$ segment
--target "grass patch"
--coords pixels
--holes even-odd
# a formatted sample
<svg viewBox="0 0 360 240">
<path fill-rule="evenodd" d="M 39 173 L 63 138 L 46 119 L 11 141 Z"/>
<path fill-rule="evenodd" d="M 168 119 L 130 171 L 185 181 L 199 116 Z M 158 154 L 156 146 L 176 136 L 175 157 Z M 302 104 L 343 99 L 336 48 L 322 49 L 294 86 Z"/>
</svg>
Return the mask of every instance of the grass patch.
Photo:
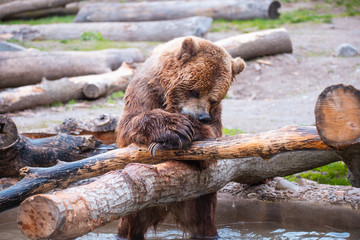
<svg viewBox="0 0 360 240">
<path fill-rule="evenodd" d="M 239 129 L 233 129 L 223 128 L 222 131 L 223 135 L 228 135 L 233 136 L 238 134 L 242 134 L 246 132 Z"/>
<path fill-rule="evenodd" d="M 51 16 L 37 19 L 21 20 L 14 20 L 4 21 L 0 21 L 0 24 L 5 24 L 9 25 L 18 24 L 23 24 L 36 25 L 43 24 L 62 23 L 72 23 L 75 17 L 75 15 L 69 15 L 65 16 Z"/>
<path fill-rule="evenodd" d="M 214 20 L 212 27 L 210 31 L 213 32 L 225 31 L 234 30 L 239 30 L 246 33 L 247 32 L 282 27 L 284 24 L 291 23 L 293 24 L 305 22 L 324 23 L 332 23 L 332 14 L 319 14 L 316 10 L 304 9 L 299 9 L 294 11 L 282 13 L 278 19 L 265 19 L 243 20 L 236 20 L 230 21 L 222 19 Z"/>
<path fill-rule="evenodd" d="M 87 41 L 94 40 L 103 41 L 105 40 L 101 34 L 100 32 L 93 32 L 89 31 L 91 32 L 84 32 L 81 36 L 81 40 L 83 41 Z"/>
<path fill-rule="evenodd" d="M 344 185 L 348 186 L 351 185 L 347 177 L 347 166 L 341 161 L 333 163 L 324 166 L 313 169 L 312 170 L 284 177 L 290 181 L 296 181 L 296 182 L 301 178 L 309 179 L 310 180 L 315 181 L 321 184 L 338 185 Z"/>
<path fill-rule="evenodd" d="M 112 93 L 110 97 L 109 95 L 107 102 L 113 104 L 114 104 L 116 100 L 121 99 L 124 97 L 125 93 L 126 92 L 121 91 L 117 91 L 117 92 Z"/>
</svg>

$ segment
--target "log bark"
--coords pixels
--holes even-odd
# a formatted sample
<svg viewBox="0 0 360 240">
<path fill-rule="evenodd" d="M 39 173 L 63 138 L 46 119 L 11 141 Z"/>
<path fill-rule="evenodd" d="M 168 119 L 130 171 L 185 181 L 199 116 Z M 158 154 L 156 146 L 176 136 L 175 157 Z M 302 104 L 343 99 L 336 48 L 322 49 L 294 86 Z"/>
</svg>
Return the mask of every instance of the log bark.
<svg viewBox="0 0 360 240">
<path fill-rule="evenodd" d="M 99 150 L 105 146 L 100 146 L 101 142 L 97 141 L 93 136 L 86 135 L 80 136 L 73 136 L 66 134 L 60 134 L 54 137 L 39 139 L 31 139 L 18 134 L 15 123 L 8 117 L 0 115 L 0 177 L 8 177 L 19 176 L 19 170 L 25 166 L 40 167 L 47 167 L 54 166 L 59 161 L 74 161 L 103 152 L 105 150 Z"/>
<path fill-rule="evenodd" d="M 114 144 L 116 140 L 115 131 L 119 118 L 106 114 L 102 114 L 93 119 L 90 119 L 86 121 L 83 121 L 72 118 L 65 119 L 63 123 L 58 126 L 54 128 L 48 128 L 37 130 L 32 130 L 20 133 L 26 137 L 36 139 L 40 138 L 51 137 L 61 133 L 64 133 L 74 135 L 93 135 L 96 139 L 100 141 L 104 144 Z"/>
<path fill-rule="evenodd" d="M 99 32 L 105 39 L 117 41 L 167 41 L 177 37 L 192 35 L 202 37 L 207 33 L 211 25 L 212 19 L 207 17 L 191 17 L 185 19 L 161 21 L 141 22 L 96 23 L 66 23 L 35 25 L 0 25 L 0 36 L 3 35 L 8 39 L 27 40 L 69 39 L 80 39 L 83 33 L 90 32 Z"/>
<path fill-rule="evenodd" d="M 44 9 L 31 11 L 27 11 L 22 13 L 11 15 L 9 15 L 3 18 L 4 20 L 5 21 L 17 19 L 25 19 L 23 20 L 30 19 L 36 19 L 44 17 L 53 16 L 55 16 L 76 15 L 79 10 L 78 8 L 74 7 L 55 7 L 57 8 Z"/>
<path fill-rule="evenodd" d="M 221 160 L 214 166 L 202 171 L 196 170 L 181 162 L 168 162 L 151 166 L 143 164 L 130 164 L 123 171 L 117 170 L 106 174 L 94 182 L 87 185 L 68 189 L 52 194 L 43 194 L 30 197 L 21 204 L 18 217 L 18 225 L 23 234 L 32 239 L 50 238 L 65 239 L 81 236 L 99 226 L 110 222 L 121 217 L 148 207 L 164 204 L 169 204 L 194 198 L 219 190 L 229 182 L 241 178 L 245 179 L 255 171 L 259 170 L 251 164 L 244 164 L 243 159 Z M 332 160 L 338 159 L 337 155 L 329 151 L 322 151 L 321 156 L 332 154 Z M 291 161 L 281 168 L 294 168 L 295 162 Z M 260 159 L 251 159 L 250 161 L 256 162 Z M 262 176 L 267 176 L 263 171 Z M 39 209 L 34 213 L 34 209 Z"/>
<path fill-rule="evenodd" d="M 30 1 L 14 1 L 0 5 L 0 20 L 5 17 L 11 15 L 28 11 L 35 10 L 51 8 L 60 6 L 64 6 L 69 3 L 79 1 L 81 0 L 32 0 Z"/>
<path fill-rule="evenodd" d="M 134 70 L 125 61 L 120 68 L 112 72 L 96 75 L 89 75 L 76 77 L 64 78 L 57 80 L 49 81 L 45 79 L 39 84 L 10 89 L 0 92 L 0 113 L 11 112 L 45 105 L 57 102 L 67 102 L 73 99 L 95 99 L 112 93 L 116 91 L 125 91 L 126 88 L 130 80 L 134 74 Z"/>
<path fill-rule="evenodd" d="M 240 20 L 258 18 L 278 18 L 279 14 L 277 10 L 281 6 L 279 1 L 264 0 L 258 1 L 253 0 L 237 1 L 233 0 L 217 1 L 179 1 L 157 2 L 125 3 L 100 3 L 88 4 L 81 8 L 74 21 L 77 22 L 122 22 L 145 21 L 150 21 L 176 19 L 194 16 L 207 16 L 213 18 L 218 18 L 232 20 Z"/>
<path fill-rule="evenodd" d="M 5 88 L 23 86 L 38 83 L 44 78 L 49 80 L 53 80 L 65 77 L 70 77 L 94 74 L 98 74 L 110 72 L 119 68 L 123 62 L 142 62 L 146 59 L 139 49 L 133 48 L 127 49 L 109 49 L 105 50 L 84 52 L 68 51 L 58 51 L 50 52 L 32 51 L 6 52 L 2 52 L 0 56 L 0 89 Z"/>
<path fill-rule="evenodd" d="M 243 34 L 228 38 L 217 41 L 214 43 L 223 47 L 229 52 L 232 57 L 241 57 L 246 60 L 268 55 L 272 55 L 284 53 L 292 53 L 292 43 L 289 34 L 286 29 L 282 28 L 277 29 L 272 29 L 255 32 L 251 33 Z"/>
<path fill-rule="evenodd" d="M 46 192 L 59 186 L 65 187 L 69 183 L 83 179 L 97 176 L 115 169 L 123 169 L 128 163 L 140 162 L 148 164 L 154 164 L 170 160 L 198 160 L 237 158 L 256 156 L 261 156 L 262 158 L 238 159 L 230 163 L 236 165 L 236 162 L 245 167 L 247 172 L 244 179 L 236 179 L 241 182 L 258 182 L 268 178 L 284 174 L 288 175 L 296 172 L 311 169 L 340 159 L 337 155 L 328 151 L 329 149 L 320 139 L 316 132 L 315 127 L 296 127 L 292 126 L 277 130 L 255 135 L 240 135 L 233 137 L 221 138 L 205 141 L 194 142 L 192 146 L 187 150 L 165 151 L 158 151 L 155 158 L 151 155 L 147 148 L 130 145 L 129 147 L 114 150 L 78 161 L 72 162 L 62 163 L 49 168 L 37 168 L 29 167 L 21 169 L 21 174 L 25 176 L 19 183 L 1 192 L 0 193 L 0 212 L 15 206 L 30 195 Z M 295 164 L 293 159 L 286 155 L 278 158 L 276 156 L 272 158 L 278 166 L 266 165 L 262 159 L 268 159 L 276 153 L 290 151 L 294 159 L 298 159 L 299 163 Z M 297 150 L 318 150 L 314 152 L 311 151 L 302 155 Z M 275 167 L 268 170 L 268 166 Z M 258 163 L 263 161 L 265 165 Z"/>
<path fill-rule="evenodd" d="M 346 86 L 342 84 L 331 86 L 325 89 L 319 96 L 316 104 L 315 111 L 317 129 L 319 134 L 325 143 L 337 150 L 339 150 L 339 154 L 348 168 L 348 177 L 352 186 L 360 187 L 360 91 L 352 86 Z"/>
</svg>

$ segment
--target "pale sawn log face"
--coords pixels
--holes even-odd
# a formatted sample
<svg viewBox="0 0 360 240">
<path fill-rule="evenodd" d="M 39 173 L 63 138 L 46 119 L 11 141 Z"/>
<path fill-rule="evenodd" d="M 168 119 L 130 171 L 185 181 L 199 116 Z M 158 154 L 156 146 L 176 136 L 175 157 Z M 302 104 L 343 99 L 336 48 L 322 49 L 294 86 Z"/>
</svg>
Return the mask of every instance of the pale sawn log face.
<svg viewBox="0 0 360 240">
<path fill-rule="evenodd" d="M 360 91 L 351 86 L 346 86 L 341 84 L 339 85 L 334 85 L 327 88 L 321 93 L 317 101 L 315 109 L 316 120 L 316 124 L 319 134 L 327 144 L 337 148 L 346 146 L 360 142 Z"/>
</svg>

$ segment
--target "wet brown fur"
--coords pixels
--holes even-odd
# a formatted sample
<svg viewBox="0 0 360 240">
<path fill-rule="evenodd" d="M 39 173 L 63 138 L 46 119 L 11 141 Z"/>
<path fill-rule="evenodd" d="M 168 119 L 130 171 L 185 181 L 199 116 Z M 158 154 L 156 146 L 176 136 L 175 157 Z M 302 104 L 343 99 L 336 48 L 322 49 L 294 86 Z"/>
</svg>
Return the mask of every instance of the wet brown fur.
<svg viewBox="0 0 360 240">
<path fill-rule="evenodd" d="M 222 136 L 221 111 L 221 101 L 225 96 L 236 75 L 244 69 L 245 64 L 241 58 L 234 59 L 223 49 L 206 40 L 195 37 L 188 37 L 173 40 L 155 49 L 152 55 L 144 64 L 142 68 L 134 77 L 126 90 L 124 111 L 117 128 L 117 147 L 125 147 L 132 143 L 149 145 L 153 143 L 159 143 L 160 149 L 176 149 L 188 147 L 192 141 Z M 171 206 L 162 206 L 145 209 L 125 217 L 120 220 L 118 233 L 121 238 L 143 239 L 148 227 L 155 226 L 163 220 L 170 211 L 180 225 L 194 237 L 217 237 L 215 222 L 216 192 L 192 200 L 178 203 Z M 197 166 L 200 170 L 208 167 L 214 161 L 197 162 Z"/>
</svg>

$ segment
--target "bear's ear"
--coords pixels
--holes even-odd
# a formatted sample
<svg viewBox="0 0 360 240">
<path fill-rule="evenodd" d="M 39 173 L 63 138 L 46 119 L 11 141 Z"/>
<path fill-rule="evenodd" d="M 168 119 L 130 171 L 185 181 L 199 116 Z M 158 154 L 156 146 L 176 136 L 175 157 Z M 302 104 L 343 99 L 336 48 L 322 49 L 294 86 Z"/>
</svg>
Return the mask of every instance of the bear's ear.
<svg viewBox="0 0 360 240">
<path fill-rule="evenodd" d="M 235 59 L 232 59 L 232 72 L 233 76 L 234 76 L 240 73 L 245 69 L 246 65 L 244 61 L 239 57 Z"/>
<path fill-rule="evenodd" d="M 194 40 L 190 37 L 186 38 L 185 38 L 183 42 L 179 53 L 177 59 L 182 62 L 184 63 L 190 59 L 191 57 L 196 55 L 196 44 Z"/>
</svg>

